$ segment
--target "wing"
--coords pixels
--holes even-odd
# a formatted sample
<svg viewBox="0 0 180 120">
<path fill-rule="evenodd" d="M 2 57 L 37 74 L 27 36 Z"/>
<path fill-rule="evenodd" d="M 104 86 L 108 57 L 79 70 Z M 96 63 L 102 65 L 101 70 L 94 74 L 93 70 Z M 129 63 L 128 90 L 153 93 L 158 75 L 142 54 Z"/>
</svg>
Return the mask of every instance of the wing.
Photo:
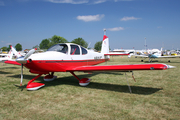
<svg viewBox="0 0 180 120">
<path fill-rule="evenodd" d="M 96 66 L 70 66 L 66 68 L 64 72 L 66 71 L 67 72 L 81 71 L 85 72 L 96 71 L 127 71 L 142 70 L 164 70 L 170 68 L 174 68 L 174 66 L 172 66 L 164 64 L 132 64 L 130 65 L 112 65 Z M 21 65 L 21 64 L 15 61 L 9 60 L 7 61 L 5 61 L 5 63 L 17 65 Z"/>
<path fill-rule="evenodd" d="M 175 67 L 164 64 L 133 64 L 131 65 L 112 65 L 96 66 L 84 66 L 74 67 L 70 67 L 66 69 L 67 72 L 80 71 L 88 72 L 91 71 L 126 71 L 141 70 L 164 70 L 168 68 L 173 68 Z"/>
<path fill-rule="evenodd" d="M 21 65 L 21 64 L 15 61 L 11 60 L 8 60 L 3 63 L 16 65 Z"/>
<path fill-rule="evenodd" d="M 173 58 L 180 57 L 180 55 L 176 55 L 178 56 L 159 56 L 159 58 Z"/>
<path fill-rule="evenodd" d="M 148 56 L 146 55 L 132 55 L 130 56 L 141 57 L 148 58 Z"/>
</svg>

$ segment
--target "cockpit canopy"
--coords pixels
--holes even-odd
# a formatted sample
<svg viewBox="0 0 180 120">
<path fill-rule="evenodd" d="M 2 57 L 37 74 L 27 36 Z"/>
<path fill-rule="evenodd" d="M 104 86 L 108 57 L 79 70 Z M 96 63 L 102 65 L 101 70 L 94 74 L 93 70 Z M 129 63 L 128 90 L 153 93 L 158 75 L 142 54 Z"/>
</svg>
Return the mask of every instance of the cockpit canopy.
<svg viewBox="0 0 180 120">
<path fill-rule="evenodd" d="M 63 44 L 57 44 L 49 48 L 47 51 L 55 51 L 60 52 L 65 54 L 76 55 L 83 55 L 87 54 L 88 51 L 84 48 L 81 46 L 74 44 L 67 44 L 61 43 Z"/>
</svg>

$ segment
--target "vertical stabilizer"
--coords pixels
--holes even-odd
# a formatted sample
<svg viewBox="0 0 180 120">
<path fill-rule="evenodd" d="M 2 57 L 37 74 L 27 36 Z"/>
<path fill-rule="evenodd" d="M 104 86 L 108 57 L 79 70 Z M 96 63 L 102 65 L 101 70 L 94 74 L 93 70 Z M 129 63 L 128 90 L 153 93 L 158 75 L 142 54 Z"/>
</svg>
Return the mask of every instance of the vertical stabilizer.
<svg viewBox="0 0 180 120">
<path fill-rule="evenodd" d="M 101 50 L 101 53 L 106 54 L 110 53 L 109 52 L 109 38 L 105 35 L 104 34 L 103 38 Z"/>
<path fill-rule="evenodd" d="M 163 49 L 161 46 L 161 51 L 162 53 Z"/>
<path fill-rule="evenodd" d="M 10 50 L 8 54 L 8 60 L 12 60 L 13 54 L 12 50 Z"/>
<path fill-rule="evenodd" d="M 16 49 L 11 46 L 11 48 L 12 52 L 16 55 L 15 56 L 19 57 L 23 56 L 15 50 Z"/>
<path fill-rule="evenodd" d="M 161 46 L 161 51 L 160 52 L 162 57 L 163 55 L 163 48 Z"/>
</svg>

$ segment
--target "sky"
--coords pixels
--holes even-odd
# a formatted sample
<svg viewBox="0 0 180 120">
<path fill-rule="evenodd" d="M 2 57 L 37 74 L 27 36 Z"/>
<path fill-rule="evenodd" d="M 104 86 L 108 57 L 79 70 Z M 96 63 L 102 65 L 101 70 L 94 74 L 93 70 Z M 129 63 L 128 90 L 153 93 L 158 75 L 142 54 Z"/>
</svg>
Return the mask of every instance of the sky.
<svg viewBox="0 0 180 120">
<path fill-rule="evenodd" d="M 39 45 L 43 39 L 51 38 L 54 34 L 65 38 L 70 42 L 75 39 L 80 37 L 84 39 L 90 46 L 88 47 L 94 48 L 95 43 L 100 41 L 103 39 L 104 31 L 102 30 L 106 29 L 106 35 L 108 36 L 111 50 L 118 49 L 145 49 L 145 42 L 148 49 L 159 49 L 163 46 L 163 49 L 180 49 L 180 0 L 0 0 L 0 48 L 5 46 L 7 47 L 10 45 L 14 46 L 18 43 L 21 44 L 23 49 L 30 49 L 37 45 Z"/>
</svg>

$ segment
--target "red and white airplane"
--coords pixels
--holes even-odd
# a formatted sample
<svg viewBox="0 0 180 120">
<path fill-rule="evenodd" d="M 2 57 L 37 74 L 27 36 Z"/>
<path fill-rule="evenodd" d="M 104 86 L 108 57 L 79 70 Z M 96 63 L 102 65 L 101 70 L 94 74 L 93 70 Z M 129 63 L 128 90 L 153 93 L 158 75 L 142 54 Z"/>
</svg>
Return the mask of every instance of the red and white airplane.
<svg viewBox="0 0 180 120">
<path fill-rule="evenodd" d="M 3 63 L 8 60 L 12 60 L 13 54 L 11 49 L 8 53 L 9 54 L 0 54 L 0 62 L 4 62 Z"/>
<path fill-rule="evenodd" d="M 16 48 L 13 48 L 11 45 L 10 48 L 11 46 L 11 51 L 12 51 L 16 58 L 18 58 L 22 56 L 25 56 L 25 54 L 20 52 L 18 52 L 14 49 Z"/>
<path fill-rule="evenodd" d="M 5 63 L 11 64 L 20 65 L 22 66 L 21 75 L 21 81 L 20 85 L 22 85 L 23 75 L 23 66 L 24 66 L 29 69 L 31 73 L 38 74 L 37 76 L 28 82 L 27 86 L 27 90 L 36 90 L 46 85 L 42 83 L 32 82 L 44 74 L 49 74 L 44 77 L 45 82 L 46 81 L 51 81 L 57 78 L 58 77 L 54 76 L 54 72 L 70 72 L 73 76 L 79 80 L 79 85 L 82 86 L 86 86 L 90 83 L 90 79 L 88 78 L 83 78 L 81 79 L 77 76 L 76 76 L 74 72 L 79 71 L 85 72 L 102 71 L 123 71 L 144 70 L 164 70 L 168 68 L 173 68 L 173 66 L 171 66 L 164 64 L 142 64 L 120 65 L 107 65 L 93 66 L 107 61 L 109 60 L 108 52 L 109 54 L 109 41 L 108 37 L 104 34 L 102 45 L 101 53 L 96 52 L 87 50 L 87 49 L 79 45 L 71 43 L 63 43 L 57 44 L 48 49 L 46 52 L 42 53 L 38 53 L 32 54 L 34 53 L 36 49 L 33 49 L 28 52 L 24 57 L 20 57 L 18 58 L 14 61 L 6 61 Z"/>
</svg>

